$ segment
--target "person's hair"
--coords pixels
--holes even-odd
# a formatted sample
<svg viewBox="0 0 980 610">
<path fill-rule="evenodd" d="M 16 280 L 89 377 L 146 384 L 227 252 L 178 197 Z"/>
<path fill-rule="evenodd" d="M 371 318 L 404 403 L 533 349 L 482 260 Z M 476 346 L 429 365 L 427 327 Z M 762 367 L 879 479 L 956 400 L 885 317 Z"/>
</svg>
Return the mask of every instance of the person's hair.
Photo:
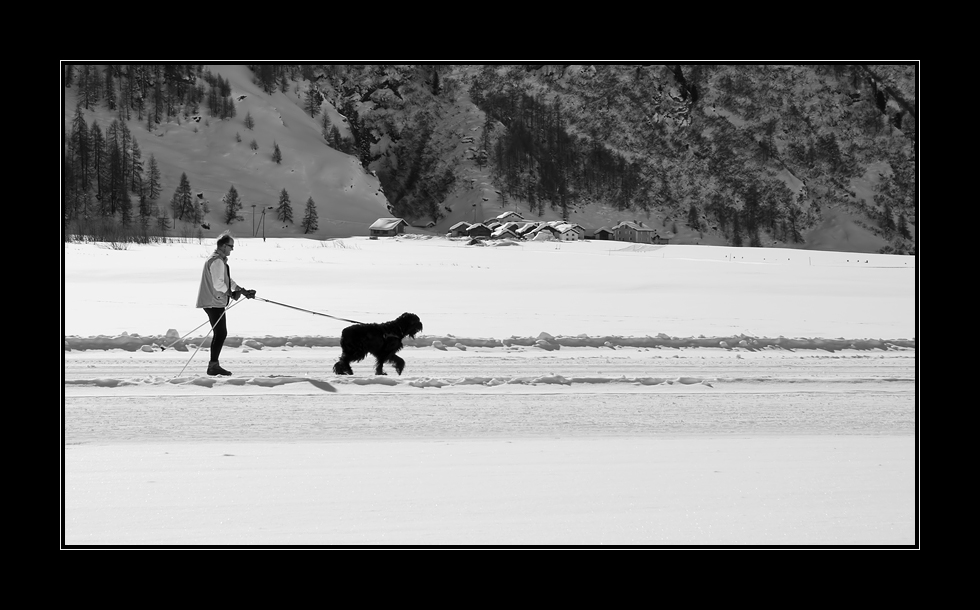
<svg viewBox="0 0 980 610">
<path fill-rule="evenodd" d="M 218 236 L 217 242 L 217 246 L 221 247 L 226 245 L 234 240 L 233 236 L 227 230 Z"/>
</svg>

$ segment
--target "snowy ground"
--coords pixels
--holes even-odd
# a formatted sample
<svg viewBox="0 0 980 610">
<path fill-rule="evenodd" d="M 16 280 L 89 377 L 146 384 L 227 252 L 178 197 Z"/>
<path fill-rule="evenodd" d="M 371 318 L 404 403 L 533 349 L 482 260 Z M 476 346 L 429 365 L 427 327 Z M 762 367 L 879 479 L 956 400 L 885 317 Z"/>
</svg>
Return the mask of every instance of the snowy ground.
<svg viewBox="0 0 980 610">
<path fill-rule="evenodd" d="M 916 545 L 917 530 L 915 258 L 876 255 L 680 246 L 655 249 L 603 243 L 470 246 L 445 240 L 238 240 L 230 262 L 235 279 L 267 299 L 350 319 L 384 321 L 406 310 L 420 314 L 426 331 L 401 352 L 408 364 L 402 376 L 373 377 L 369 362 L 356 364 L 354 378 L 332 375 L 342 322 L 254 300 L 228 310 L 230 337 L 221 360 L 232 378 L 203 376 L 208 356 L 200 312 L 192 307 L 201 265 L 214 243 L 131 247 L 67 244 L 64 263 L 64 544 L 81 545 Z"/>
</svg>

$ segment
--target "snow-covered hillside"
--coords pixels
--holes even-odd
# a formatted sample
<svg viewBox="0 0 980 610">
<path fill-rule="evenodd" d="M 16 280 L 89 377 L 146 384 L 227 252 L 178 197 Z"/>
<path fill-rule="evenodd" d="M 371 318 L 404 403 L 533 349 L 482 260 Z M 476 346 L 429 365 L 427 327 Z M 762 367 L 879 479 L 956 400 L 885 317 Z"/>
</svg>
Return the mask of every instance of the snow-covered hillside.
<svg viewBox="0 0 980 610">
<path fill-rule="evenodd" d="M 319 121 L 305 112 L 295 89 L 285 94 L 279 91 L 269 96 L 253 83 L 251 70 L 241 65 L 212 65 L 205 68 L 230 82 L 236 117 L 224 120 L 213 118 L 203 106 L 196 115 L 174 117 L 147 131 L 147 124 L 134 116 L 127 125 L 141 148 L 144 165 L 153 154 L 162 172 L 163 193 L 156 204 L 172 218 L 168 203 L 185 172 L 194 194 L 207 201 L 210 211 L 205 220 L 208 230 L 179 220 L 171 234 L 214 236 L 229 228 L 236 236 L 298 237 L 325 238 L 368 234 L 367 227 L 380 217 L 390 216 L 385 198 L 377 178 L 364 171 L 355 158 L 326 146 Z M 243 203 L 241 221 L 225 224 L 223 198 L 234 185 Z M 293 223 L 279 223 L 270 207 L 278 207 L 281 190 L 287 190 L 293 211 Z M 308 198 L 316 203 L 319 230 L 306 235 L 300 225 Z M 87 123 L 98 122 L 103 130 L 117 117 L 101 104 L 89 111 L 83 111 Z M 69 126 L 76 109 L 75 89 L 65 89 L 64 121 Z M 325 104 L 334 125 L 345 130 L 342 117 Z M 276 144 L 283 155 L 279 165 L 271 159 Z M 245 128 L 244 121 L 248 114 L 254 119 L 254 129 Z M 250 148 L 254 139 L 258 150 Z M 263 208 L 266 213 L 263 227 Z"/>
<path fill-rule="evenodd" d="M 205 70 L 229 82 L 236 116 L 224 120 L 212 117 L 203 104 L 194 114 L 173 116 L 150 129 L 134 113 L 127 126 L 141 148 L 144 165 L 152 154 L 162 170 L 163 191 L 156 205 L 170 216 L 169 202 L 184 172 L 199 202 L 206 202 L 210 209 L 203 226 L 178 220 L 170 235 L 212 237 L 229 228 L 238 237 L 305 237 L 317 239 L 368 235 L 368 226 L 379 218 L 391 216 L 389 202 L 374 171 L 364 169 L 356 158 L 327 146 L 322 133 L 323 113 L 344 137 L 351 135 L 346 120 L 328 100 L 323 101 L 320 115 L 313 117 L 303 109 L 305 92 L 314 84 L 301 78 L 288 83 L 288 90 L 268 94 L 254 82 L 254 73 L 245 65 L 206 65 Z M 444 234 L 458 221 L 478 222 L 510 210 L 522 212 L 528 220 L 555 220 L 562 213 L 547 206 L 530 212 L 527 202 L 510 198 L 505 200 L 491 178 L 490 165 L 477 163 L 486 116 L 473 102 L 465 86 L 457 85 L 439 114 L 433 117 L 432 148 L 445 154 L 438 168 L 455 167 L 456 185 L 438 208 L 443 217 L 432 226 L 428 217 L 411 219 L 410 234 Z M 726 245 L 728 239 L 718 230 L 693 230 L 681 215 L 659 210 L 619 210 L 601 201 L 579 202 L 568 211 L 568 220 L 584 227 L 590 234 L 601 227 L 610 228 L 621 221 L 638 221 L 669 235 L 673 244 Z M 820 221 L 805 233 L 803 244 L 775 241 L 770 234 L 762 234 L 762 246 L 854 252 L 875 252 L 890 243 L 868 227 L 868 221 L 845 206 L 822 205 Z M 852 179 L 847 187 L 861 200 L 870 201 L 873 183 L 880 168 L 870 167 L 868 175 Z M 82 112 L 88 125 L 97 122 L 103 130 L 118 116 L 102 102 Z M 223 198 L 233 185 L 242 199 L 241 219 L 226 225 Z M 306 235 L 301 225 L 305 204 L 310 197 L 317 204 L 318 229 Z M 64 131 L 67 135 L 76 109 L 76 87 L 64 88 Z M 284 189 L 290 197 L 294 222 L 277 222 L 274 210 Z M 453 78 L 462 84 L 479 66 L 453 67 Z M 282 152 L 281 164 L 272 160 L 275 145 Z M 255 121 L 252 130 L 245 127 L 246 115 Z M 314 85 L 328 90 L 324 80 Z M 383 152 L 379 143 L 371 154 Z"/>
</svg>

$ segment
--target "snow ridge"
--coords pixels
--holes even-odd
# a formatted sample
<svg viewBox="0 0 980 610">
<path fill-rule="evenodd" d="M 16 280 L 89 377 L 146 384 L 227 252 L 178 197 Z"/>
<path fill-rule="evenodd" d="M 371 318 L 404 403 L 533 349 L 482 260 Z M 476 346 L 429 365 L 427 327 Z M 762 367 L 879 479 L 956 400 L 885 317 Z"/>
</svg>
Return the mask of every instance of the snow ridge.
<svg viewBox="0 0 980 610">
<path fill-rule="evenodd" d="M 715 348 L 754 351 L 769 349 L 782 350 L 821 350 L 829 352 L 844 350 L 882 350 L 916 348 L 916 339 L 844 338 L 816 338 L 756 337 L 743 334 L 727 336 L 672 337 L 662 333 L 655 336 L 635 337 L 613 336 L 553 336 L 543 331 L 536 337 L 513 337 L 503 340 L 446 336 L 419 336 L 414 339 L 407 337 L 402 341 L 406 347 L 465 350 L 469 348 L 511 348 L 532 347 L 549 351 L 569 347 L 589 347 L 605 349 L 631 348 Z M 115 336 L 100 335 L 93 337 L 65 336 L 64 351 L 121 349 L 132 352 L 140 351 L 149 352 L 167 349 L 186 351 L 210 346 L 210 337 L 181 339 L 176 330 L 171 330 L 165 335 L 142 335 L 125 333 Z M 265 348 L 318 347 L 339 347 L 339 337 L 311 336 L 288 336 L 242 337 L 228 336 L 224 347 L 242 347 L 260 350 Z"/>
</svg>

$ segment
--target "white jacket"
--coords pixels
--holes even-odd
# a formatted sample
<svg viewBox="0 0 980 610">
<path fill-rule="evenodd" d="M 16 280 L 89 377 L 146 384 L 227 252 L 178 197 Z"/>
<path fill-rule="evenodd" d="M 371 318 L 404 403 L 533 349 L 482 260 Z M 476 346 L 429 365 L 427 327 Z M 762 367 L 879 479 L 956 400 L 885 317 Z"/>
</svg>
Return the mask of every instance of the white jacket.
<svg viewBox="0 0 980 610">
<path fill-rule="evenodd" d="M 222 308 L 228 306 L 230 294 L 240 288 L 230 277 L 230 268 L 227 263 L 226 257 L 216 250 L 207 260 L 204 265 L 196 307 L 201 308 Z"/>
</svg>

